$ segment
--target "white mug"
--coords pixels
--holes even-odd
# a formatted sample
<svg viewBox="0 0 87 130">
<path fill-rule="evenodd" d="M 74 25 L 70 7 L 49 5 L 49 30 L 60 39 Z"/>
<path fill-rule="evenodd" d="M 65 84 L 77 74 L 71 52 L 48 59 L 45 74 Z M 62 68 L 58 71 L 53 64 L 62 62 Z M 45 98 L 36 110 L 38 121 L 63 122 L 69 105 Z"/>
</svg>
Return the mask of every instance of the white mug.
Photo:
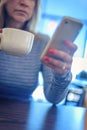
<svg viewBox="0 0 87 130">
<path fill-rule="evenodd" d="M 9 28 L 3 28 L 2 31 L 2 33 L 0 33 L 0 50 L 2 50 L 8 53 L 9 54 L 19 56 L 27 55 L 31 50 L 33 45 L 34 38 L 34 34 L 33 34 L 30 32 L 24 31 L 19 29 Z"/>
</svg>

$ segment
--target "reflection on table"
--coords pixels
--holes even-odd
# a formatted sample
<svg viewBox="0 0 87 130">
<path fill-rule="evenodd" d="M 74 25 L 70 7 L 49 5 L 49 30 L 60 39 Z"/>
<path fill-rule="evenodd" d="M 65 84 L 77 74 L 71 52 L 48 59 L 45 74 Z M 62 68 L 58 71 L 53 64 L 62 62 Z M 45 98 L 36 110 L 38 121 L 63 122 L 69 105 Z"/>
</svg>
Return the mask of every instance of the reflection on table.
<svg viewBox="0 0 87 130">
<path fill-rule="evenodd" d="M 75 107 L 71 106 L 57 105 L 56 106 L 51 104 L 52 103 L 41 103 L 33 101 L 27 102 L 21 102 L 13 100 L 8 100 L 0 99 L 0 130 L 84 130 L 84 125 L 85 119 L 86 109 L 81 107 Z M 86 121 L 87 123 L 87 118 Z"/>
</svg>

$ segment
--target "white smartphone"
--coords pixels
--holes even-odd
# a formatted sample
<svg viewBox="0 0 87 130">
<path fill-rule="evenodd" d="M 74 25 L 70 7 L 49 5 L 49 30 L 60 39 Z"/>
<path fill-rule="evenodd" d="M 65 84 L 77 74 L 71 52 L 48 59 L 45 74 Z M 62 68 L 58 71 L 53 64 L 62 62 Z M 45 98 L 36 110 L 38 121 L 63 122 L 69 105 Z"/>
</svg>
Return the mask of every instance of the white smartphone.
<svg viewBox="0 0 87 130">
<path fill-rule="evenodd" d="M 46 47 L 42 53 L 40 59 L 42 60 L 45 54 L 46 55 L 50 55 L 52 54 L 48 54 L 48 49 L 50 48 L 54 48 L 59 50 L 63 50 L 63 51 L 67 52 L 67 48 L 64 44 L 64 41 L 68 40 L 72 42 L 74 42 L 74 41 L 81 30 L 81 29 L 83 25 L 83 23 L 81 21 L 71 17 L 64 16 L 58 27 L 56 29 L 51 39 L 48 43 Z"/>
</svg>

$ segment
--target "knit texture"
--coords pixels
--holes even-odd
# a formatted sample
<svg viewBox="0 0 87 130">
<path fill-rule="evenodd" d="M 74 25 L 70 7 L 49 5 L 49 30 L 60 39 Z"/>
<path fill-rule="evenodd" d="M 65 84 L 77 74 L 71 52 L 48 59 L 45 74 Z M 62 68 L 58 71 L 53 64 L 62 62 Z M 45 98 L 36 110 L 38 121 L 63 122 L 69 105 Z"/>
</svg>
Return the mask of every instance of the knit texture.
<svg viewBox="0 0 87 130">
<path fill-rule="evenodd" d="M 31 52 L 26 56 L 20 56 L 22 57 L 14 56 L 10 55 L 4 52 L 5 51 L 0 51 L 0 96 L 3 97 L 14 98 L 28 100 L 29 98 L 32 94 L 35 89 L 38 85 L 38 75 L 41 70 L 44 79 L 43 90 L 44 88 L 44 93 L 47 99 L 48 100 L 53 103 L 57 103 L 61 101 L 64 98 L 67 91 L 67 86 L 69 83 L 71 79 L 67 80 L 69 79 L 65 80 L 55 75 L 59 75 L 55 73 L 54 74 L 53 70 L 46 66 L 42 64 L 40 60 L 40 56 L 47 43 L 49 39 L 48 37 L 41 35 L 37 35 L 35 38 Z"/>
</svg>

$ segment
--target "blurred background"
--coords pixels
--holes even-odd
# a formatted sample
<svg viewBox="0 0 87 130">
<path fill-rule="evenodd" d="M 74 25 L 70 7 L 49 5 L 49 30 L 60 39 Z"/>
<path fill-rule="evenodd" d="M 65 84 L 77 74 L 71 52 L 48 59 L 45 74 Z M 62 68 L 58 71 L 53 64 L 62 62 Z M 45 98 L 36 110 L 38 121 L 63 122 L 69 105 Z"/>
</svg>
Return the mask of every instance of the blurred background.
<svg viewBox="0 0 87 130">
<path fill-rule="evenodd" d="M 76 75 L 76 73 L 79 73 L 79 71 L 84 70 L 82 69 L 87 70 L 87 61 L 86 63 L 87 58 L 87 12 L 86 14 L 87 10 L 87 0 L 71 0 L 73 1 L 67 0 L 61 0 L 63 1 L 55 0 L 56 1 L 52 0 L 45 0 L 47 1 L 41 0 L 41 14 L 37 30 L 37 32 L 44 34 L 46 34 L 50 37 L 52 37 L 53 34 L 56 28 L 60 22 L 63 16 L 70 16 L 78 19 L 82 21 L 84 25 L 80 33 L 74 42 L 76 45 L 77 43 L 78 49 L 74 56 L 75 62 L 73 67 L 72 65 L 73 74 Z M 86 62 L 84 63 L 82 62 Z M 78 59 L 77 58 L 78 56 Z M 84 60 L 83 59 L 84 57 Z M 77 62 L 78 61 L 78 64 Z"/>
<path fill-rule="evenodd" d="M 62 1 L 56 0 L 41 0 L 41 6 L 40 11 L 41 11 L 40 15 L 39 24 L 38 22 L 37 32 L 40 33 L 48 35 L 51 38 L 56 28 L 60 22 L 63 16 L 70 16 L 78 19 L 82 21 L 84 25 L 80 33 L 74 42 L 78 47 L 78 49 L 74 56 L 72 67 L 71 69 L 73 77 L 72 82 L 73 84 L 74 82 L 74 87 L 79 88 L 78 86 L 82 87 L 87 86 L 87 0 L 71 0 L 73 1 L 67 0 L 60 0 Z M 34 98 L 38 98 L 38 96 L 41 98 L 45 98 L 44 97 L 43 93 L 40 93 L 40 96 L 39 93 L 39 89 L 41 89 L 41 87 L 37 90 L 38 92 L 34 92 L 34 94 L 32 94 L 36 97 Z M 43 80 L 41 74 L 40 72 L 38 87 L 43 85 Z M 71 96 L 69 93 L 69 97 L 71 101 L 73 97 L 74 98 L 75 98 L 75 94 L 74 97 L 71 92 Z M 76 100 L 80 99 L 79 98 L 77 95 Z M 80 90 L 76 89 L 75 92 Z M 82 91 L 82 95 L 83 93 L 85 91 Z M 83 72 L 82 75 L 81 72 L 82 72 Z M 81 75 L 80 77 L 80 73 Z M 36 95 L 37 93 L 38 95 Z"/>
<path fill-rule="evenodd" d="M 85 0 L 71 0 L 73 1 L 67 0 L 61 0 L 63 1 L 55 0 L 56 1 L 52 0 L 45 0 L 47 1 L 41 0 L 41 15 L 38 26 L 37 30 L 38 32 L 46 34 L 50 36 L 51 38 L 53 34 L 57 25 L 59 24 L 62 17 L 65 16 L 70 16 L 81 20 L 84 24 L 84 26 L 81 32 L 75 42 L 79 47 L 79 48 L 75 55 L 80 57 L 84 57 L 82 56 L 87 55 L 86 52 L 85 47 L 86 49 L 86 34 L 87 28 L 86 30 L 87 22 L 87 13 L 86 15 L 87 9 L 87 1 Z"/>
</svg>

